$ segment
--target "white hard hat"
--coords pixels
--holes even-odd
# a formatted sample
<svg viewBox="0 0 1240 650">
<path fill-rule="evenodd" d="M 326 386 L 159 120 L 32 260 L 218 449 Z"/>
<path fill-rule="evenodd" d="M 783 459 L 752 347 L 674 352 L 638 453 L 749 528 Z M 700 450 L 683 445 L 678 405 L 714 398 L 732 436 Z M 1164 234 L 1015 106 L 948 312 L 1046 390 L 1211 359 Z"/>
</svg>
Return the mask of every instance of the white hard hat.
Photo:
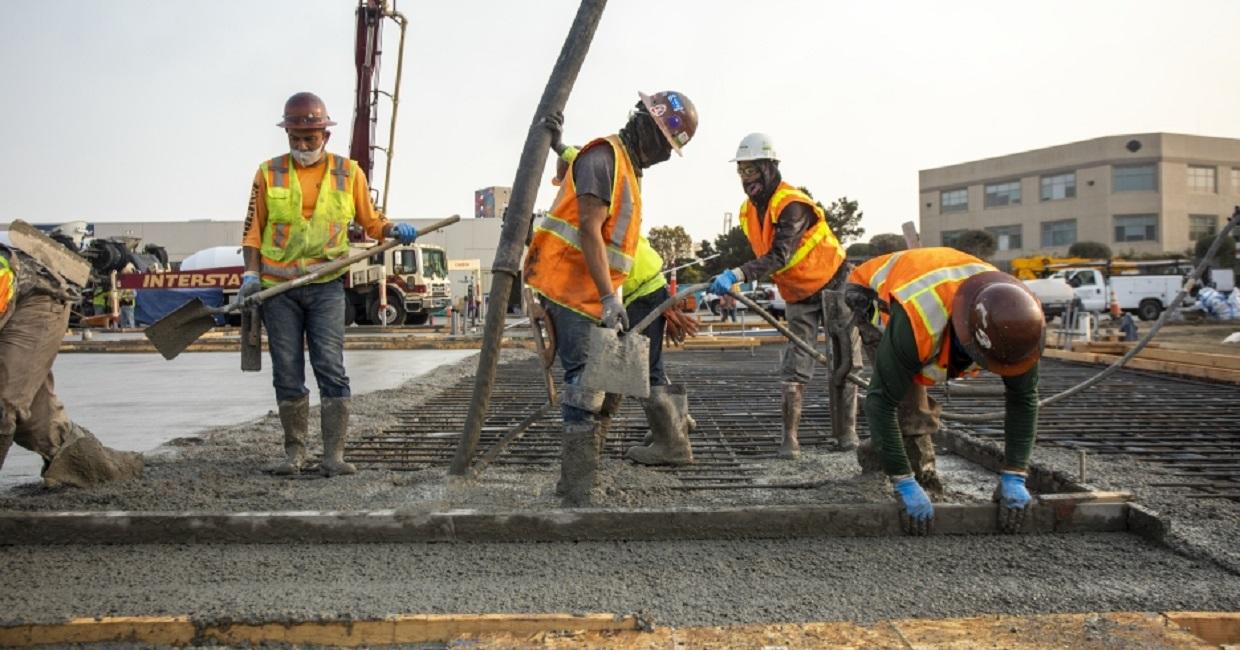
<svg viewBox="0 0 1240 650">
<path fill-rule="evenodd" d="M 743 138 L 739 146 L 735 158 L 729 162 L 740 162 L 767 159 L 779 161 L 772 139 L 765 133 L 751 133 Z"/>
</svg>

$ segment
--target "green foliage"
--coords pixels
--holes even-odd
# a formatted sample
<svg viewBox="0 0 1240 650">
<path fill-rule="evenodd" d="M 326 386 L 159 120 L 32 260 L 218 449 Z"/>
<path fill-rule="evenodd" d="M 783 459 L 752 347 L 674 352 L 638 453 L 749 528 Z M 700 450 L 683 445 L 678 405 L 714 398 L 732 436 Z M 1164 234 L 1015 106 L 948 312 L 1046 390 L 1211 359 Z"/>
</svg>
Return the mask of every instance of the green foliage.
<svg viewBox="0 0 1240 650">
<path fill-rule="evenodd" d="M 824 206 L 821 201 L 815 200 L 816 205 L 824 211 L 828 225 L 841 244 L 845 244 L 864 235 L 865 229 L 860 224 L 863 214 L 856 200 L 851 200 L 843 195 L 828 206 Z M 797 188 L 813 199 L 812 193 L 805 187 Z"/>
<path fill-rule="evenodd" d="M 1215 266 L 1227 268 L 1231 268 L 1235 262 L 1236 240 L 1230 235 L 1224 238 L 1211 263 Z M 1214 241 L 1217 237 L 1203 237 L 1195 243 L 1193 257 L 1198 261 L 1203 258 Z"/>
<path fill-rule="evenodd" d="M 1112 252 L 1109 246 L 1101 242 L 1087 241 L 1078 241 L 1071 245 L 1068 250 L 1068 257 L 1077 257 L 1091 259 L 1110 259 L 1112 256 Z"/>
<path fill-rule="evenodd" d="M 952 243 L 951 247 L 982 259 L 989 259 L 997 250 L 997 240 L 993 234 L 984 230 L 966 230 L 958 235 Z"/>
<path fill-rule="evenodd" d="M 865 242 L 856 242 L 847 246 L 845 251 L 847 258 L 852 259 L 868 258 L 875 256 L 875 249 L 873 245 Z"/>
<path fill-rule="evenodd" d="M 741 228 L 737 226 L 727 232 L 716 237 L 714 244 L 715 251 L 720 253 L 720 257 L 714 259 L 715 264 L 710 268 L 718 269 L 711 274 L 720 272 L 725 269 L 735 268 L 755 258 L 749 243 Z"/>
<path fill-rule="evenodd" d="M 898 251 L 907 249 L 906 241 L 902 235 L 891 233 L 881 233 L 872 237 L 869 242 L 875 256 L 882 255 Z"/>
<path fill-rule="evenodd" d="M 693 243 L 692 239 L 682 226 L 664 226 L 652 228 L 649 232 L 647 237 L 653 249 L 663 258 L 666 268 L 673 266 L 672 261 L 683 258 L 690 258 L 693 254 Z"/>
<path fill-rule="evenodd" d="M 676 273 L 678 282 L 682 285 L 700 283 L 708 281 L 712 276 L 704 269 L 702 263 L 680 269 Z M 675 261 L 675 266 L 679 266 L 693 262 L 695 258 L 682 258 Z"/>
</svg>

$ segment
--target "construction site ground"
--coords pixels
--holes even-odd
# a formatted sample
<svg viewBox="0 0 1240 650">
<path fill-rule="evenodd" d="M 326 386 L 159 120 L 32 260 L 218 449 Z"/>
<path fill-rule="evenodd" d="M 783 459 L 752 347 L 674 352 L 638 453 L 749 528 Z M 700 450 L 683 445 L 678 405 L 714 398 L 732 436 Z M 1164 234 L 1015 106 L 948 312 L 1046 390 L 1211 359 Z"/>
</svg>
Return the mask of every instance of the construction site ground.
<svg viewBox="0 0 1240 650">
<path fill-rule="evenodd" d="M 1098 490 L 1131 490 L 1134 500 L 1157 513 L 1168 529 L 1155 537 L 1123 533 L 858 537 L 527 543 L 303 544 L 93 544 L 8 546 L 0 560 L 0 626 L 60 622 L 77 617 L 191 616 L 200 621 L 293 623 L 320 620 L 357 620 L 405 614 L 580 613 L 636 614 L 656 626 L 765 626 L 840 620 L 865 625 L 897 619 L 1095 612 L 1238 611 L 1240 602 L 1240 503 L 1226 491 L 1228 478 L 1168 477 L 1197 470 L 1174 460 L 1237 458 L 1236 388 L 1125 371 L 1100 388 L 1042 412 L 1040 443 L 1033 459 L 1044 472 L 1079 478 L 1081 448 L 1087 450 L 1087 485 Z M 529 352 L 507 350 L 479 453 L 515 426 L 529 426 L 475 481 L 447 481 L 446 468 L 469 403 L 475 355 L 393 388 L 354 398 L 352 459 L 364 469 L 353 477 L 276 479 L 260 469 L 280 454 L 280 425 L 274 415 L 182 436 L 148 455 L 143 479 L 96 489 L 51 491 L 26 483 L 0 493 L 0 513 L 83 511 L 299 511 L 396 509 L 401 512 L 556 510 L 556 412 L 543 408 L 542 382 Z M 630 399 L 615 423 L 596 498 L 602 507 L 645 508 L 819 504 L 890 504 L 890 487 L 882 477 L 862 475 L 851 453 L 834 452 L 826 434 L 828 411 L 821 379 L 816 379 L 805 415 L 805 454 L 798 462 L 777 461 L 779 345 L 749 349 L 669 351 L 668 374 L 690 386 L 698 466 L 680 471 L 640 468 L 620 460 L 624 448 L 645 433 L 640 406 Z M 996 478 L 990 470 L 940 449 L 949 503 L 986 503 Z M 993 410 L 1001 405 L 997 380 L 986 380 L 942 397 L 953 410 Z M 1043 394 L 1063 389 L 1098 368 L 1047 360 L 1043 365 Z M 1001 439 L 1001 424 L 951 426 L 951 433 L 987 445 Z M 1099 617 L 1079 628 L 1107 640 L 1125 624 Z M 522 638 L 534 647 L 576 647 L 546 635 Z M 786 629 L 789 647 L 810 646 L 803 627 Z M 1006 627 L 1036 633 L 1036 624 L 1012 623 Z M 1132 643 L 1126 647 L 1194 647 Z"/>
</svg>

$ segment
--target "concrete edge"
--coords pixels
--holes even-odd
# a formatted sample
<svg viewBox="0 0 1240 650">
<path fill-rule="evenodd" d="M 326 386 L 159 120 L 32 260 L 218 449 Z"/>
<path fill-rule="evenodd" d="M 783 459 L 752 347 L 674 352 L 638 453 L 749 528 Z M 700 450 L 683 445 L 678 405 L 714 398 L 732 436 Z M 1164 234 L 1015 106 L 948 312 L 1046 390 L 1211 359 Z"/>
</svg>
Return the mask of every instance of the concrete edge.
<svg viewBox="0 0 1240 650">
<path fill-rule="evenodd" d="M 749 538 L 785 538 L 902 536 L 899 507 L 892 504 L 618 510 L 594 509 L 483 513 L 471 510 L 419 512 L 397 510 L 216 513 L 212 512 L 81 512 L 32 513 L 12 512 L 0 514 L 0 545 L 97 544 L 288 543 L 360 543 L 636 541 Z M 1070 500 L 1033 506 L 1024 523 L 1024 533 L 1105 532 L 1128 531 L 1131 522 L 1128 503 L 1094 503 Z M 997 534 L 997 507 L 992 504 L 936 504 L 935 535 Z"/>
<path fill-rule="evenodd" d="M 404 615 L 358 620 L 220 622 L 196 621 L 187 616 L 78 618 L 59 623 L 0 625 L 0 646 L 9 647 L 115 642 L 138 643 L 162 646 L 208 645 L 222 644 L 241 645 L 281 644 L 348 647 L 449 641 L 464 634 L 503 633 L 532 634 L 562 631 L 615 631 L 640 630 L 647 626 L 637 617 L 606 614 L 455 614 Z"/>
</svg>

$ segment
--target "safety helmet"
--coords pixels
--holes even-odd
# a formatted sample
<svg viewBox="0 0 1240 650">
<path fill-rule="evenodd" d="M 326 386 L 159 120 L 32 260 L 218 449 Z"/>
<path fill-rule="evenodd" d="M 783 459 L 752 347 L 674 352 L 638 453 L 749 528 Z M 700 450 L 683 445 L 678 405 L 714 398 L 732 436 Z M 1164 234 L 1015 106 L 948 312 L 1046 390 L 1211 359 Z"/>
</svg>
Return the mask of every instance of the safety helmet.
<svg viewBox="0 0 1240 650">
<path fill-rule="evenodd" d="M 638 92 L 642 102 L 676 153 L 681 155 L 681 147 L 689 142 L 695 134 L 698 124 L 698 114 L 692 101 L 685 95 L 676 91 L 663 91 L 650 95 Z"/>
<path fill-rule="evenodd" d="M 974 361 L 988 370 L 1002 376 L 1018 376 L 1032 368 L 1039 360 L 1044 346 L 1045 318 L 1039 301 L 1021 282 L 1008 274 L 996 271 L 990 271 L 971 276 L 963 282 L 955 295 L 952 307 L 952 327 L 957 338 Z"/>
<path fill-rule="evenodd" d="M 325 104 L 321 98 L 310 92 L 300 92 L 291 96 L 285 103 L 283 120 L 276 126 L 287 129 L 320 129 L 329 127 L 338 124 L 329 117 Z"/>
<path fill-rule="evenodd" d="M 741 162 L 767 159 L 777 161 L 779 160 L 773 141 L 767 134 L 754 132 L 744 137 L 738 147 L 736 155 L 730 162 Z"/>
</svg>

